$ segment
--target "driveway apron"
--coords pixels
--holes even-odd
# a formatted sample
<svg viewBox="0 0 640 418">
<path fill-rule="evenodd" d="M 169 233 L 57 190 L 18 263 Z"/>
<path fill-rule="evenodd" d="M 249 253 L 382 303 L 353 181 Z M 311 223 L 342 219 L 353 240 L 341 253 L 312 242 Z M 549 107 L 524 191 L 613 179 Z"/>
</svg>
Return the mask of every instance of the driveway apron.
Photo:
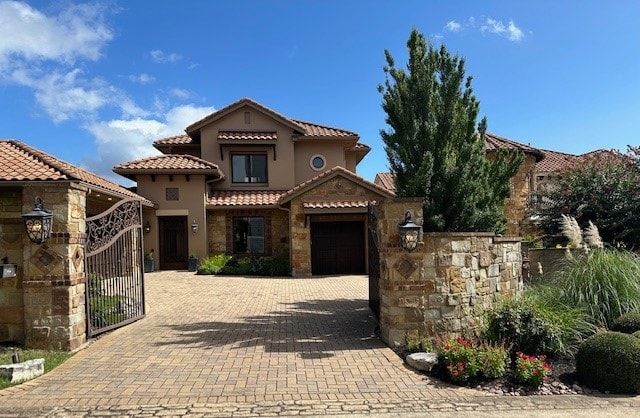
<svg viewBox="0 0 640 418">
<path fill-rule="evenodd" d="M 368 307 L 367 276 L 303 278 L 251 278 L 200 276 L 190 273 L 173 271 L 152 273 L 146 276 L 148 314 L 144 319 L 99 338 L 51 373 L 26 384 L 0 391 L 0 406 L 25 408 L 115 405 L 134 405 L 252 403 L 286 401 L 328 401 L 382 399 L 397 401 L 405 399 L 478 397 L 481 393 L 475 390 L 430 384 L 428 377 L 406 368 L 398 356 L 375 337 L 376 320 Z"/>
</svg>

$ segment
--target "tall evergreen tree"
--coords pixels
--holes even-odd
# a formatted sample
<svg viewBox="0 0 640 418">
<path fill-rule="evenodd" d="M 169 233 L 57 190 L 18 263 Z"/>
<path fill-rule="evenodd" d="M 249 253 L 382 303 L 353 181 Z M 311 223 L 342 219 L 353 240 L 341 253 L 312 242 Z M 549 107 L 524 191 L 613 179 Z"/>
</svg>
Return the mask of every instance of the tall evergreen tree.
<svg viewBox="0 0 640 418">
<path fill-rule="evenodd" d="M 401 197 L 424 197 L 424 231 L 489 231 L 502 232 L 506 224 L 504 204 L 509 192 L 509 180 L 516 173 L 524 158 L 523 154 L 502 150 L 491 160 L 487 159 L 485 148 L 486 117 L 475 128 L 480 106 L 471 89 L 472 76 L 465 79 L 465 60 L 456 56 L 451 56 L 443 44 L 438 51 L 414 28 L 407 43 L 409 58 L 406 70 L 396 67 L 390 52 L 386 50 L 385 83 L 378 87 L 383 96 L 382 106 L 387 115 L 386 122 L 390 129 L 381 131 L 391 171 L 395 178 L 397 195 Z"/>
</svg>

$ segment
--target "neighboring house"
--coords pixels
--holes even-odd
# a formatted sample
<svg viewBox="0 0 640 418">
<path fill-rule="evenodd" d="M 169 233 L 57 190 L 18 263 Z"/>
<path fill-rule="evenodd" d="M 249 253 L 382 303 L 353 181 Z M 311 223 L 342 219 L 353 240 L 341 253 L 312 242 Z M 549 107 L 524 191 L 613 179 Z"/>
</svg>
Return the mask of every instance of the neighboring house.
<svg viewBox="0 0 640 418">
<path fill-rule="evenodd" d="M 553 179 L 562 175 L 562 172 L 593 158 L 606 157 L 615 157 L 624 156 L 615 151 L 603 149 L 595 150 L 584 154 L 578 155 L 543 149 L 540 150 L 545 157 L 536 164 L 535 170 L 536 176 L 536 190 L 548 184 L 553 184 Z"/>
<path fill-rule="evenodd" d="M 499 149 L 511 149 L 521 151 L 525 154 L 525 160 L 516 174 L 511 180 L 510 185 L 510 194 L 505 203 L 505 215 L 507 219 L 507 235 L 516 236 L 520 235 L 524 227 L 523 222 L 526 216 L 527 202 L 532 191 L 535 190 L 535 173 L 537 165 L 543 160 L 544 155 L 542 151 L 527 145 L 505 138 L 492 134 L 487 133 L 485 136 L 485 147 L 487 154 L 487 158 L 492 158 Z M 391 173 L 377 173 L 374 183 L 390 191 L 395 193 L 396 189 L 394 179 Z"/>
<path fill-rule="evenodd" d="M 113 171 L 137 182 L 137 193 L 156 203 L 156 211 L 143 214 L 150 230 L 145 236 L 145 248 L 154 250 L 160 269 L 186 269 L 188 255 L 193 254 L 199 258 L 221 253 L 243 256 L 275 256 L 290 260 L 293 276 L 367 273 L 367 247 L 366 240 L 368 203 L 395 196 L 392 192 L 356 175 L 356 166 L 371 149 L 359 141 L 359 134 L 350 131 L 293 119 L 280 114 L 246 97 L 187 126 L 186 134 L 158 140 L 153 145 L 165 155 L 124 163 L 114 167 Z"/>
</svg>

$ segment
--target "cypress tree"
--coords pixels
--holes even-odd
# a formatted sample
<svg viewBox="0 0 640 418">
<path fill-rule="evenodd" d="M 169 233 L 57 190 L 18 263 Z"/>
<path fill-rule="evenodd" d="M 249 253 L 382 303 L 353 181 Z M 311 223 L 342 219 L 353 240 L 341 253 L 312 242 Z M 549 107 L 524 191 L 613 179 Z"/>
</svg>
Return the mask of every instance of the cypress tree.
<svg viewBox="0 0 640 418">
<path fill-rule="evenodd" d="M 385 83 L 378 88 L 383 97 L 382 105 L 389 130 L 380 130 L 391 171 L 395 179 L 398 197 L 424 197 L 424 231 L 484 231 L 503 232 L 505 227 L 504 202 L 509 193 L 509 182 L 524 160 L 523 153 L 504 150 L 497 152 L 495 158 L 487 159 L 485 148 L 486 117 L 475 128 L 480 107 L 471 87 L 472 77 L 465 77 L 465 60 L 457 55 L 451 56 L 444 45 L 437 49 L 427 42 L 422 34 L 413 29 L 407 43 L 409 58 L 406 70 L 396 67 L 390 52 L 386 50 Z"/>
</svg>

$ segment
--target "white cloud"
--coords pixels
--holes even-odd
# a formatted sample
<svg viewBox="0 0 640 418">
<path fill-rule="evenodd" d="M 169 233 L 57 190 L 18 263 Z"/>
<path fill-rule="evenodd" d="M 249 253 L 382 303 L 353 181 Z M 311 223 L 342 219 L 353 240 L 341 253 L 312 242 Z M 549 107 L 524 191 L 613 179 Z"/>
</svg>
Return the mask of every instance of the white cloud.
<svg viewBox="0 0 640 418">
<path fill-rule="evenodd" d="M 113 34 L 103 21 L 104 7 L 97 4 L 91 4 L 71 5 L 57 15 L 48 16 L 32 7 L 27 3 L 15 1 L 0 1 L 0 65 L 11 65 L 16 60 L 53 60 L 61 62 L 72 63 L 79 58 L 92 60 L 96 60 L 100 57 L 102 47 L 113 38 Z"/>
<path fill-rule="evenodd" d="M 155 77 L 145 73 L 140 73 L 142 74 L 135 74 L 129 75 L 129 80 L 133 82 L 145 85 L 145 84 L 149 84 L 155 81 Z"/>
<path fill-rule="evenodd" d="M 511 19 L 506 25 L 501 21 L 491 18 L 476 19 L 476 18 L 472 16 L 461 22 L 454 20 L 447 22 L 443 29 L 448 32 L 457 33 L 469 29 L 478 30 L 478 25 L 482 34 L 489 33 L 496 34 L 506 38 L 511 41 L 516 42 L 520 41 L 525 36 L 523 31 Z M 478 24 L 477 21 L 483 22 Z"/>
<path fill-rule="evenodd" d="M 501 21 L 496 20 L 491 18 L 487 18 L 485 22 L 481 27 L 481 31 L 484 35 L 485 32 L 492 33 L 505 37 L 511 41 L 517 42 L 521 40 L 525 36 L 522 30 L 516 26 L 512 19 L 509 22 L 507 26 Z"/>
<path fill-rule="evenodd" d="M 66 72 L 57 70 L 44 75 L 38 70 L 17 69 L 7 77 L 10 81 L 33 89 L 36 101 L 40 104 L 53 121 L 57 123 L 74 118 L 94 118 L 99 110 L 107 106 L 117 108 L 125 116 L 145 116 L 149 113 L 140 108 L 122 91 L 99 78 L 90 79 L 82 77 L 83 73 L 79 68 Z"/>
<path fill-rule="evenodd" d="M 173 53 L 166 53 L 159 49 L 150 51 L 150 55 L 153 61 L 157 63 L 174 63 L 178 61 L 183 58 L 179 54 Z"/>
<path fill-rule="evenodd" d="M 209 107 L 200 107 L 190 104 L 171 108 L 158 118 L 141 118 L 117 119 L 86 124 L 85 127 L 95 138 L 98 150 L 98 158 L 85 159 L 84 166 L 93 172 L 122 184 L 126 182 L 123 177 L 114 174 L 111 169 L 116 165 L 128 161 L 161 154 L 152 146 L 152 142 L 161 138 L 184 133 L 185 127 L 211 113 L 216 109 Z"/>
<path fill-rule="evenodd" d="M 462 29 L 462 25 L 454 20 L 452 20 L 447 23 L 444 28 L 447 31 L 453 32 L 457 32 L 461 30 Z"/>
<path fill-rule="evenodd" d="M 176 97 L 180 99 L 185 100 L 191 97 L 192 95 L 190 92 L 184 89 L 179 88 L 175 88 L 171 90 L 171 94 Z"/>
</svg>

